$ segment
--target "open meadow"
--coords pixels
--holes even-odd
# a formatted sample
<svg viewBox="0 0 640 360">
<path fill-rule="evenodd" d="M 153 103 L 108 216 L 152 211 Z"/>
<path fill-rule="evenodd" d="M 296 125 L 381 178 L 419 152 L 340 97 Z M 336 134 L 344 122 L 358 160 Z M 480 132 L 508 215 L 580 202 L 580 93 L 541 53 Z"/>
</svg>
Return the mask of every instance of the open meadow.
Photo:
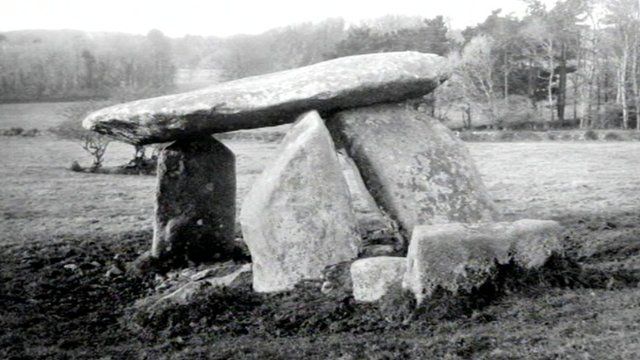
<svg viewBox="0 0 640 360">
<path fill-rule="evenodd" d="M 440 322 L 409 325 L 382 319 L 363 319 L 361 305 L 316 305 L 326 320 L 314 319 L 302 305 L 295 306 L 295 297 L 253 298 L 221 301 L 218 305 L 230 308 L 219 312 L 222 320 L 214 329 L 191 324 L 158 330 L 158 337 L 136 332 L 125 319 L 126 308 L 148 290 L 148 280 L 124 276 L 111 280 L 103 275 L 113 266 L 130 261 L 149 247 L 151 240 L 155 180 L 153 176 L 74 173 L 67 168 L 74 159 L 87 165 L 90 161 L 78 144 L 58 139 L 46 132 L 34 138 L 0 137 L 0 335 L 0 358 L 170 358 L 301 358 L 494 358 L 638 358 L 640 351 L 640 142 L 550 142 L 466 143 L 489 190 L 505 219 L 534 218 L 559 220 L 565 227 L 566 253 L 596 275 L 591 282 L 534 286 L 507 295 L 470 315 Z M 237 154 L 238 198 L 242 199 L 255 177 L 277 153 L 277 143 L 231 139 L 224 142 Z M 0 129 L 15 126 L 45 130 L 61 120 L 56 114 L 61 104 L 48 104 L 34 113 L 19 111 L 19 105 L 0 105 Z M 133 147 L 113 142 L 107 152 L 106 165 L 125 164 L 133 155 Z M 292 321 L 277 321 L 282 312 L 294 313 Z M 289 301 L 288 307 L 270 308 L 266 304 Z M 338 326 L 326 325 L 329 318 Z"/>
</svg>

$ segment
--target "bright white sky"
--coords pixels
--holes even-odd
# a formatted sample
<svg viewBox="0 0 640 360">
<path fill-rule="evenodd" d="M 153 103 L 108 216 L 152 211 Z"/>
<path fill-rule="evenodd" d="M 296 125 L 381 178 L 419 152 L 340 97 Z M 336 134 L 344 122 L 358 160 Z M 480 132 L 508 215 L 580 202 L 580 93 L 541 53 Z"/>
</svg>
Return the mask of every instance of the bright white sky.
<svg viewBox="0 0 640 360">
<path fill-rule="evenodd" d="M 524 4 L 521 0 L 367 0 L 361 1 L 339 0 L 131 0 L 0 0 L 0 31 L 28 29 L 75 29 L 89 31 L 112 31 L 145 34 L 154 27 L 173 37 L 179 37 L 186 34 L 226 36 L 238 33 L 259 33 L 268 29 L 308 21 L 319 21 L 328 17 L 344 17 L 349 23 L 390 14 L 415 15 L 430 18 L 440 14 L 449 19 L 453 27 L 460 29 L 483 21 L 493 9 L 502 8 L 504 13 L 523 14 Z M 550 7 L 556 0 L 543 0 Z"/>
</svg>

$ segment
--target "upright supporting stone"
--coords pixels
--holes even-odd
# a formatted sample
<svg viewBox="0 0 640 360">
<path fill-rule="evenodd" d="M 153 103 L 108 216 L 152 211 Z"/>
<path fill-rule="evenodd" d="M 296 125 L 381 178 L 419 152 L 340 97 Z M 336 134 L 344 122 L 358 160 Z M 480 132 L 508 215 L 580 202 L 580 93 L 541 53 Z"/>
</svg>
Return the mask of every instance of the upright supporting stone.
<svg viewBox="0 0 640 360">
<path fill-rule="evenodd" d="M 457 139 L 454 134 L 438 121 L 403 104 L 385 104 L 342 111 L 326 122 L 335 139 L 344 147 L 355 162 L 369 190 L 379 205 L 398 222 L 408 238 L 415 225 L 460 222 L 492 221 L 497 213 L 470 155 L 462 142 Z"/>
<path fill-rule="evenodd" d="M 282 142 L 278 158 L 263 171 L 244 200 L 241 211 L 241 222 L 244 239 L 251 253 L 253 265 L 253 288 L 260 292 L 271 292 L 291 289 L 300 281 L 306 279 L 322 279 L 323 271 L 327 266 L 357 258 L 360 243 L 355 216 L 352 209 L 350 195 L 335 152 L 334 144 L 323 122 L 316 111 L 305 114 L 293 125 Z"/>
<path fill-rule="evenodd" d="M 235 167 L 235 156 L 228 148 L 210 136 L 200 138 L 177 141 L 164 149 L 160 154 L 158 162 L 154 235 L 151 256 L 162 261 L 168 260 L 183 263 L 187 261 L 202 262 L 228 258 L 233 248 L 235 217 L 235 194 L 236 190 Z"/>
</svg>

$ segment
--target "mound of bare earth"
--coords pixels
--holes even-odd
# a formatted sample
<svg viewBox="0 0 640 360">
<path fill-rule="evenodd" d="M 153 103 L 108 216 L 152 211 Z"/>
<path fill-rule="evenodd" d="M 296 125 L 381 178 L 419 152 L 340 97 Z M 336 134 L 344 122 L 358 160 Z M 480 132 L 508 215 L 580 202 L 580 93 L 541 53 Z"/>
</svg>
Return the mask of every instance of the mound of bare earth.
<svg viewBox="0 0 640 360">
<path fill-rule="evenodd" d="M 573 215 L 558 219 L 566 226 L 565 241 L 569 257 L 580 260 L 581 270 L 573 261 L 556 259 L 541 272 L 534 274 L 505 271 L 500 293 L 488 291 L 486 301 L 471 301 L 427 307 L 414 311 L 411 297 L 401 294 L 373 305 L 357 304 L 347 294 L 323 295 L 314 283 L 303 284 L 294 291 L 269 295 L 253 293 L 249 287 L 204 293 L 197 307 L 173 309 L 152 321 L 135 317 L 131 305 L 151 291 L 154 281 L 117 272 L 108 277 L 104 274 L 114 268 L 121 269 L 148 246 L 149 232 L 129 233 L 120 236 L 62 237 L 26 245 L 4 245 L 0 250 L 3 261 L 0 271 L 0 358 L 169 358 L 368 358 L 430 358 L 446 356 L 465 358 L 561 357 L 630 358 L 639 353 L 640 281 L 639 251 L 630 245 L 633 239 L 640 243 L 640 213 L 607 213 L 595 215 Z"/>
</svg>

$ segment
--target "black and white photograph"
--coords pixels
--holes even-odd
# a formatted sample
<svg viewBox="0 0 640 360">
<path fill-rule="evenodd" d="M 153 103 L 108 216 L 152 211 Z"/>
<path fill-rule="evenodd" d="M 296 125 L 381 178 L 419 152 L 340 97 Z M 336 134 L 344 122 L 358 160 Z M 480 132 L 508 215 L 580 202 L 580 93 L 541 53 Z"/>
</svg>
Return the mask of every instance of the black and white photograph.
<svg viewBox="0 0 640 360">
<path fill-rule="evenodd" d="M 339 360 L 448 359 L 640 359 L 640 0 L 464 0 L 324 1 L 277 0 L 0 0 L 0 359 L 187 359 L 332 359 Z"/>
</svg>

